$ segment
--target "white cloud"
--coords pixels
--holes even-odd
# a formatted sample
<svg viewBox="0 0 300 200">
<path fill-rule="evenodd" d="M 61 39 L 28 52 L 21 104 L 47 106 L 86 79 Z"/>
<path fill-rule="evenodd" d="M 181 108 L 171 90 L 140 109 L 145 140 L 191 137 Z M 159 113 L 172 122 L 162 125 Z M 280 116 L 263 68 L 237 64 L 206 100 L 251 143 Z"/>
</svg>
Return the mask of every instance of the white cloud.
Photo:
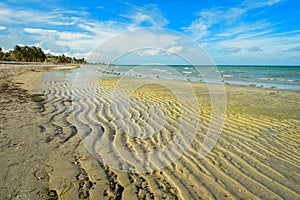
<svg viewBox="0 0 300 200">
<path fill-rule="evenodd" d="M 169 48 L 168 47 L 167 52 L 168 52 L 177 54 L 181 52 L 182 52 L 183 48 L 182 46 L 173 46 Z"/>
<path fill-rule="evenodd" d="M 181 52 L 183 49 L 183 47 L 181 46 L 171 46 L 173 47 L 158 49 L 160 48 L 147 49 L 137 50 L 136 54 L 138 54 L 140 56 L 155 56 L 160 54 L 161 55 L 173 54 L 177 54 Z"/>
<path fill-rule="evenodd" d="M 76 17 L 64 17 L 62 13 L 60 12 L 52 11 L 54 12 L 43 12 L 35 10 L 26 10 L 14 8 L 14 9 L 7 7 L 4 3 L 0 3 L 0 20 L 1 22 L 5 22 L 7 24 L 33 24 L 54 25 L 73 25 L 79 20 L 78 16 Z"/>
<path fill-rule="evenodd" d="M 96 36 L 102 37 L 107 39 L 120 32 L 127 30 L 126 25 L 124 24 L 113 21 L 107 21 L 101 22 L 95 21 L 91 22 L 89 21 L 85 21 L 79 24 L 78 25 L 78 26 L 81 30 L 82 31 L 88 32 L 93 35 L 98 35 Z"/>
<path fill-rule="evenodd" d="M 212 25 L 206 23 L 200 19 L 196 19 L 187 27 L 183 27 L 183 30 L 188 33 L 192 34 L 192 37 L 197 40 L 209 34 L 211 32 L 207 29 Z"/>
<path fill-rule="evenodd" d="M 42 35 L 56 35 L 58 36 L 60 40 L 69 41 L 78 40 L 83 39 L 92 38 L 92 36 L 87 34 L 72 32 L 68 32 L 64 31 L 60 32 L 56 30 L 39 29 L 37 28 L 24 28 L 24 31 L 28 33 Z"/>
<path fill-rule="evenodd" d="M 273 36 L 279 36 L 290 35 L 294 35 L 296 33 L 300 33 L 300 30 L 296 30 L 292 31 L 282 32 L 274 33 L 270 34 Z"/>
<path fill-rule="evenodd" d="M 255 33 L 258 31 L 265 30 L 267 29 L 268 32 L 272 32 L 273 31 L 271 27 L 273 25 L 269 23 L 264 21 L 257 21 L 255 22 L 249 23 L 241 22 L 238 24 L 234 26 L 227 27 L 224 31 L 216 34 L 217 36 L 226 37 L 239 36 L 237 35 Z"/>
<path fill-rule="evenodd" d="M 154 56 L 159 54 L 163 52 L 163 50 L 161 49 L 149 49 L 145 50 L 140 50 L 135 53 L 138 54 L 140 56 Z"/>
<path fill-rule="evenodd" d="M 24 31 L 28 33 L 37 34 L 56 34 L 59 33 L 55 30 L 47 30 L 43 29 L 31 28 L 24 28 Z"/>
<path fill-rule="evenodd" d="M 3 26 L 0 26 L 0 31 L 3 30 L 5 30 L 7 28 Z"/>
<path fill-rule="evenodd" d="M 148 29 L 138 29 L 121 33 L 111 38 L 105 42 L 97 49 L 97 53 L 104 54 L 112 60 L 121 55 L 128 52 L 133 51 L 137 52 L 137 55 L 143 55 L 141 56 L 151 55 L 155 55 L 159 53 L 160 49 L 164 50 L 171 47 L 176 45 L 179 38 L 179 36 L 167 32 L 163 29 L 158 29 L 160 30 L 150 28 Z"/>
<path fill-rule="evenodd" d="M 233 8 L 226 9 L 222 8 L 213 9 L 201 11 L 199 14 L 200 18 L 207 22 L 210 26 L 217 23 L 221 22 L 226 23 L 230 23 L 234 22 L 240 18 L 246 11 L 245 9 L 237 8 L 233 7 Z"/>
<path fill-rule="evenodd" d="M 157 26 L 157 24 L 155 20 L 150 16 L 140 12 L 139 12 L 134 15 L 128 17 L 131 18 L 137 26 L 138 25 L 139 25 L 144 22 L 148 22 L 147 21 L 151 23 L 151 25 L 153 25 Z"/>
<path fill-rule="evenodd" d="M 121 14 L 120 16 L 130 19 L 132 22 L 131 28 L 137 27 L 141 25 L 147 25 L 153 27 L 163 27 L 169 23 L 169 21 L 163 16 L 158 8 L 153 4 L 150 4 L 146 5 L 142 6 L 144 7 L 133 6 L 135 5 L 130 5 L 131 9 L 132 8 L 128 14 Z"/>
<path fill-rule="evenodd" d="M 198 18 L 193 21 L 192 22 L 188 27 L 183 27 L 182 29 L 186 32 L 192 34 L 192 35 L 196 40 L 204 37 L 208 35 L 208 34 L 212 32 L 209 30 L 213 25 L 218 24 L 222 22 L 222 24 L 232 24 L 240 19 L 246 11 L 245 9 L 235 8 L 223 9 L 225 8 L 220 8 L 216 9 L 213 9 L 201 11 L 198 15 Z"/>
<path fill-rule="evenodd" d="M 44 53 L 46 54 L 50 54 L 56 56 L 62 55 L 60 54 L 62 53 L 58 53 L 53 51 L 49 49 L 44 49 Z M 33 44 L 33 46 L 40 46 L 40 44 Z"/>
<path fill-rule="evenodd" d="M 61 31 L 44 29 L 30 28 L 24 28 L 24 31 L 33 35 L 33 39 L 34 38 L 38 41 L 43 41 L 39 44 L 42 48 L 51 49 L 55 49 L 56 52 L 60 52 L 62 53 L 67 50 L 69 55 L 73 55 L 73 53 L 80 52 L 85 55 L 92 50 L 98 46 L 103 41 L 99 41 L 99 40 L 108 39 L 108 37 L 103 38 L 103 37 L 99 38 L 99 34 L 103 36 L 102 32 L 94 32 L 98 34 L 92 34 L 73 32 Z"/>
<path fill-rule="evenodd" d="M 248 9 L 261 8 L 259 7 L 271 6 L 275 4 L 279 3 L 283 1 L 286 1 L 284 0 L 244 0 L 241 5 L 242 6 L 246 7 Z"/>
</svg>

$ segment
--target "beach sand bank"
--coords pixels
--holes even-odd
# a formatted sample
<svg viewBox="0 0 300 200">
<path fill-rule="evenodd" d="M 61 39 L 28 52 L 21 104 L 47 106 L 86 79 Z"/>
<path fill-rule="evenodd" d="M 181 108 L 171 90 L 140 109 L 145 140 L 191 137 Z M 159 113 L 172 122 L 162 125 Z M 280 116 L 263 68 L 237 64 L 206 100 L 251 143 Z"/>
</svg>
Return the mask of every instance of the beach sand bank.
<svg viewBox="0 0 300 200">
<path fill-rule="evenodd" d="M 118 85 L 119 78 L 115 77 L 102 77 L 100 81 L 88 81 L 83 84 L 74 83 L 66 78 L 63 73 L 41 81 L 39 80 L 51 66 L 45 67 L 36 66 L 24 67 L 21 71 L 17 66 L 0 66 L 1 74 L 1 115 L 0 152 L 1 178 L 0 195 L 2 199 L 39 199 L 43 198 L 80 199 L 299 199 L 300 183 L 299 177 L 300 141 L 300 95 L 299 91 L 292 91 L 229 85 L 225 85 L 226 93 L 226 112 L 224 128 L 217 144 L 207 157 L 201 159 L 198 152 L 210 124 L 212 106 L 207 87 L 202 83 L 191 83 L 197 101 L 190 101 L 190 94 L 182 86 L 182 81 L 161 80 L 156 84 L 154 80 L 125 77 L 129 85 Z M 197 134 L 188 149 L 174 162 L 164 168 L 142 173 L 129 173 L 113 168 L 105 162 L 106 156 L 101 153 L 101 138 L 105 135 L 112 143 L 108 148 L 113 152 L 118 147 L 136 153 L 156 151 L 169 143 L 177 134 L 181 122 L 187 127 L 196 127 Z M 121 160 L 120 165 L 124 168 L 130 164 L 126 158 L 107 153 L 112 160 Z M 153 163 L 162 163 L 171 158 L 171 154 L 160 154 Z M 137 163 L 142 163 L 150 158 L 133 157 Z M 124 106 L 125 101 L 129 101 L 129 107 Z M 134 90 L 136 85 L 145 85 Z M 169 88 L 177 88 L 175 93 Z M 172 154 L 179 155 L 175 150 Z M 190 102 L 184 105 L 180 102 Z M 200 123 L 195 126 L 197 119 Z M 169 89 L 162 86 L 168 85 Z M 159 119 L 164 119 L 162 124 Z M 98 162 L 101 158 L 104 162 Z"/>
</svg>

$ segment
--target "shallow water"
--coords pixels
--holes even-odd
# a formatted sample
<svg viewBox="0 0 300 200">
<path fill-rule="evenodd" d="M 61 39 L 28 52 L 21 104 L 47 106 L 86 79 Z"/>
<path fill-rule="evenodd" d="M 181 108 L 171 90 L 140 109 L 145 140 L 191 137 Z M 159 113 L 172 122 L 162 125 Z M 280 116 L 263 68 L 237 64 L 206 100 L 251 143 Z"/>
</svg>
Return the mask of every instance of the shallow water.
<svg viewBox="0 0 300 200">
<path fill-rule="evenodd" d="M 279 89 L 300 90 L 300 66 L 231 66 L 217 66 L 218 71 L 222 77 L 224 82 L 226 83 L 238 85 L 252 85 L 254 84 L 259 87 L 275 87 Z M 159 66 L 146 66 L 113 65 L 106 67 L 104 67 L 106 71 L 110 72 L 119 73 L 123 75 L 134 76 L 138 77 L 159 78 L 175 80 L 188 80 L 192 82 L 197 82 L 199 81 L 206 82 L 205 78 L 210 75 L 210 67 L 201 66 L 183 65 Z M 214 74 L 216 72 L 214 68 L 213 70 Z M 215 81 L 217 82 L 217 78 Z"/>
</svg>

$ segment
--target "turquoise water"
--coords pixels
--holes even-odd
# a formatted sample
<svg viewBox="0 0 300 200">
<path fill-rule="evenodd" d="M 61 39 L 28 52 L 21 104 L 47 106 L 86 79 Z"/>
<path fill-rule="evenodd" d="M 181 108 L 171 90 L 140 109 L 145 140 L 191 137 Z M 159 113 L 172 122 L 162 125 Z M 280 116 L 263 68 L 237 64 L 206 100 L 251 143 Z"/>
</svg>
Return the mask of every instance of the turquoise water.
<svg viewBox="0 0 300 200">
<path fill-rule="evenodd" d="M 233 84 L 240 84 L 244 85 L 255 84 L 258 86 L 269 87 L 276 87 L 280 89 L 289 89 L 300 90 L 300 66 L 218 66 L 218 68 L 223 77 L 224 81 Z"/>
<path fill-rule="evenodd" d="M 279 89 L 300 90 L 300 66 L 219 66 L 215 67 L 203 66 L 180 65 L 164 66 L 143 66 L 115 65 L 105 66 L 86 66 L 81 68 L 70 70 L 64 72 L 71 76 L 80 73 L 89 74 L 89 76 L 97 76 L 99 79 L 102 76 L 117 76 L 122 75 L 134 77 L 140 77 L 158 79 L 183 80 L 187 80 L 191 82 L 220 82 L 220 80 L 224 83 L 239 85 L 255 85 L 258 87 L 262 87 L 266 88 L 275 87 Z"/>
<path fill-rule="evenodd" d="M 219 71 L 221 77 L 225 83 L 241 85 L 255 85 L 259 87 L 275 87 L 279 89 L 285 89 L 300 90 L 300 66 L 229 66 L 218 66 L 213 69 L 215 74 L 215 68 Z M 209 76 L 210 71 L 208 69 L 211 67 L 199 66 L 195 67 L 190 65 L 182 65 L 160 66 L 130 66 L 112 65 L 105 70 L 108 72 L 119 73 L 123 75 L 133 76 L 140 77 L 157 78 L 170 79 L 181 80 L 186 79 L 192 82 L 197 82 L 201 81 L 205 82 L 205 77 Z"/>
</svg>

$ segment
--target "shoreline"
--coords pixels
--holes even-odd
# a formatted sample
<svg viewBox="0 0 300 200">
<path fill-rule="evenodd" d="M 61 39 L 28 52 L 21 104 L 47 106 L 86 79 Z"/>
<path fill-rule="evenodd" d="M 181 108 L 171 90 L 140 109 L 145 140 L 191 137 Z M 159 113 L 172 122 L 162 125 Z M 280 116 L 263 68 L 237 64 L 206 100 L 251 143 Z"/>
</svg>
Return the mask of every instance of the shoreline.
<svg viewBox="0 0 300 200">
<path fill-rule="evenodd" d="M 260 82 L 261 79 L 268 80 L 275 80 L 279 77 L 273 78 L 275 77 L 265 78 L 261 78 L 258 80 L 254 81 L 248 78 L 248 80 L 236 80 L 240 77 L 234 77 L 233 75 L 229 75 L 225 72 L 221 73 L 222 69 L 218 69 L 222 77 L 222 81 L 224 84 L 244 86 L 255 87 L 259 87 L 272 89 L 285 90 L 292 90 L 296 91 L 300 90 L 300 86 L 296 84 L 290 84 L 300 81 L 292 80 L 286 80 L 286 82 Z M 196 83 L 203 82 L 203 78 L 193 76 L 189 76 L 188 74 L 183 74 L 182 73 L 182 77 L 171 77 L 165 74 L 161 75 L 157 74 L 153 74 L 147 75 L 148 72 L 144 72 L 145 76 L 136 74 L 137 75 L 131 74 L 125 75 L 123 70 L 128 70 L 131 65 L 112 65 L 108 71 L 109 65 L 90 65 L 86 64 L 81 67 L 90 67 L 92 66 L 103 70 L 101 70 L 104 74 L 112 76 L 124 76 L 142 78 L 148 78 L 157 79 L 174 80 L 182 80 L 181 78 L 185 77 L 183 78 L 191 83 Z M 151 66 L 154 67 L 154 71 L 159 71 L 159 66 Z M 185 65 L 179 65 L 174 68 L 179 67 L 183 68 Z M 193 66 L 187 65 L 189 66 L 189 70 L 193 68 Z M 231 80 L 228 77 L 235 78 Z M 175 67 L 172 64 L 170 67 Z M 137 68 L 142 67 L 140 66 L 136 66 Z M 178 71 L 185 70 L 186 69 L 182 69 Z M 233 67 L 239 67 L 237 65 Z M 162 69 L 162 72 L 166 70 Z M 287 66 L 290 67 L 295 67 L 293 66 Z M 219 67 L 224 67 L 223 65 Z M 261 67 L 266 67 L 265 65 Z M 141 66 L 144 67 L 146 66 Z M 252 67 L 254 66 L 249 66 Z M 268 66 L 271 67 L 273 66 Z M 193 73 L 195 72 L 190 72 Z"/>
<path fill-rule="evenodd" d="M 7 198 L 37 199 L 55 197 L 65 199 L 92 199 L 165 198 L 196 199 L 200 197 L 210 199 L 248 198 L 253 199 L 288 199 L 299 198 L 299 182 L 296 178 L 299 170 L 296 159 L 300 158 L 298 143 L 300 139 L 298 132 L 300 128 L 300 105 L 298 101 L 300 94 L 296 91 L 282 90 L 224 84 L 227 98 L 227 115 L 223 131 L 216 146 L 207 157 L 200 159 L 197 154 L 209 125 L 211 113 L 209 93 L 204 83 L 190 83 L 196 92 L 201 113 L 195 113 L 190 105 L 180 105 L 171 90 L 159 84 L 173 85 L 188 103 L 188 91 L 180 87 L 181 81 L 159 79 L 157 85 L 153 79 L 147 79 L 128 77 L 129 88 L 114 89 L 119 77 L 104 77 L 98 84 L 100 88 L 97 94 L 99 98 L 92 100 L 88 98 L 95 91 L 88 87 L 94 87 L 93 83 L 87 82 L 73 92 L 72 83 L 66 77 L 73 72 L 69 70 L 55 70 L 55 65 L 48 68 L 30 66 L 20 69 L 7 65 L 4 70 L 0 64 L 1 99 L 1 133 L 0 138 L 1 180 L 0 194 Z M 171 165 L 148 173 L 127 173 L 113 168 L 105 163 L 100 163 L 88 152 L 89 147 L 82 143 L 80 136 L 87 133 L 87 139 L 93 139 L 95 132 L 93 124 L 99 124 L 116 145 L 128 150 L 139 151 L 152 150 L 162 146 L 171 139 L 170 131 L 176 132 L 178 124 L 177 118 L 182 108 L 189 113 L 187 122 L 191 122 L 197 117 L 201 120 L 196 137 L 189 150 Z M 163 134 L 155 139 L 133 140 L 130 135 L 122 133 L 122 129 L 117 129 L 113 127 L 121 127 L 122 123 L 115 120 L 110 107 L 125 97 L 110 96 L 118 92 L 132 92 L 131 110 L 118 109 L 115 115 L 133 116 L 127 119 L 125 126 L 134 129 L 137 134 L 144 133 L 138 124 L 144 124 L 144 131 L 151 134 L 151 127 L 146 124 L 151 120 L 146 112 L 150 102 L 163 108 L 168 115 Z M 139 84 L 151 83 L 143 87 L 138 87 L 136 93 L 130 90 Z M 54 72 L 58 74 L 40 82 L 38 80 Z M 163 117 L 158 113 L 154 113 L 153 119 Z M 79 100 L 82 95 L 86 96 L 86 100 Z M 146 119 L 138 117 L 138 113 L 142 114 Z M 164 160 L 164 156 L 158 156 L 158 160 Z M 90 109 L 97 110 L 97 116 Z"/>
</svg>

